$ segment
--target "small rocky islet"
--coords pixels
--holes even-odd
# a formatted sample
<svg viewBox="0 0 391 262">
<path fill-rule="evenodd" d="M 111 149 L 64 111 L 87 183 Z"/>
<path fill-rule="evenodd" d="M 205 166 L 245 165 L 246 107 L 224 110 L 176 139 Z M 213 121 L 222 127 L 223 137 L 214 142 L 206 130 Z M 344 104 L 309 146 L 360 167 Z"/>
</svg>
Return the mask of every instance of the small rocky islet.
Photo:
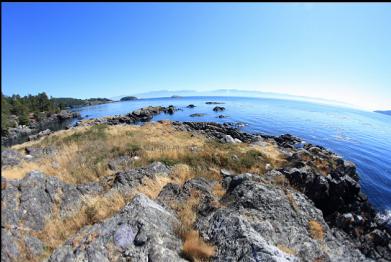
<svg viewBox="0 0 391 262">
<path fill-rule="evenodd" d="M 173 106 L 165 107 L 144 107 L 126 115 L 80 121 L 77 126 L 61 131 L 44 134 L 31 141 L 2 151 L 2 261 L 242 261 L 391 261 L 390 228 L 376 217 L 376 213 L 361 190 L 354 163 L 345 160 L 325 148 L 307 143 L 289 134 L 276 137 L 242 132 L 235 125 L 206 122 L 176 122 L 162 121 L 138 125 L 161 113 L 174 114 L 178 109 Z"/>
</svg>

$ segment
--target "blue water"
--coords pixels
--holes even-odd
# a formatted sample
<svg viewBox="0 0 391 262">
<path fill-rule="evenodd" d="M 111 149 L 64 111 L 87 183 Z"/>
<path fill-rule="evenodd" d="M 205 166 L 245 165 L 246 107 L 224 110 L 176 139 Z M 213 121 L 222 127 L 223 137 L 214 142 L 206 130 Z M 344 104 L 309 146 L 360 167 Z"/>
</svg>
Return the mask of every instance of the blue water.
<svg viewBox="0 0 391 262">
<path fill-rule="evenodd" d="M 227 122 L 242 122 L 246 124 L 241 130 L 249 132 L 258 132 L 270 135 L 278 135 L 289 133 L 299 137 L 310 143 L 321 145 L 329 149 L 356 164 L 363 191 L 367 194 L 370 201 L 379 211 L 387 211 L 389 215 L 391 211 L 391 117 L 386 115 L 353 109 L 299 101 L 272 99 L 233 97 L 187 97 L 183 98 L 158 98 L 112 103 L 86 107 L 77 109 L 84 118 L 93 118 L 116 115 L 125 114 L 139 108 L 149 106 L 165 106 L 172 105 L 184 109 L 171 115 L 163 114 L 156 116 L 154 120 L 202 121 Z M 216 113 L 212 110 L 215 105 L 206 105 L 205 101 L 215 101 L 224 102 L 225 111 Z M 208 115 L 201 117 L 189 117 L 193 113 L 204 113 Z M 192 103 L 197 107 L 190 109 L 185 107 Z M 227 115 L 227 118 L 217 118 L 219 114 Z"/>
</svg>

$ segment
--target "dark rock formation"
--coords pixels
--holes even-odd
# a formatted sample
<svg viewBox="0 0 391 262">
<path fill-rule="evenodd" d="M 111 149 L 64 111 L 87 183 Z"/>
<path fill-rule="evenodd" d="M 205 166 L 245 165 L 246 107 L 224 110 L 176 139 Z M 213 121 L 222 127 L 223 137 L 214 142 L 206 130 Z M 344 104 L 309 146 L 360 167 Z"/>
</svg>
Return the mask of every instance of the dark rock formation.
<svg viewBox="0 0 391 262">
<path fill-rule="evenodd" d="M 186 107 L 188 108 L 192 108 L 197 107 L 195 105 L 191 104 L 190 104 Z"/>
<path fill-rule="evenodd" d="M 193 113 L 195 114 L 191 114 L 190 117 L 201 117 L 207 115 L 203 113 Z"/>
<path fill-rule="evenodd" d="M 213 111 L 218 112 L 226 110 L 225 109 L 225 107 L 224 107 L 217 106 L 213 108 Z"/>
<path fill-rule="evenodd" d="M 204 104 L 226 104 L 223 102 L 207 102 Z"/>
<path fill-rule="evenodd" d="M 242 132 L 237 128 L 233 125 L 228 123 L 220 124 L 209 122 L 173 122 L 173 125 L 182 130 L 191 131 L 197 131 L 208 136 L 208 137 L 215 138 L 219 140 L 224 139 L 226 135 L 230 135 L 233 139 L 237 139 L 243 142 L 251 143 L 257 140 L 256 136 L 246 133 Z"/>
<path fill-rule="evenodd" d="M 151 106 L 144 108 L 139 109 L 127 114 L 127 115 L 107 117 L 90 120 L 80 122 L 75 125 L 78 126 L 93 125 L 100 124 L 114 125 L 123 124 L 133 124 L 141 122 L 146 122 L 152 120 L 153 116 L 157 115 L 161 113 L 172 114 L 179 110 L 172 105 L 167 106 L 169 107 L 155 106 Z"/>
</svg>

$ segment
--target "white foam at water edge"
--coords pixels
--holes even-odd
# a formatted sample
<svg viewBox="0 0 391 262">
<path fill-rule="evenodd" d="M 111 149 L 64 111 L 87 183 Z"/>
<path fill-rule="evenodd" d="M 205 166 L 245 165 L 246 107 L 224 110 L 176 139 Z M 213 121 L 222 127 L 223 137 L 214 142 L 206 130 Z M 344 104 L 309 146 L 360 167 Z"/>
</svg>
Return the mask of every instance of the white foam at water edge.
<svg viewBox="0 0 391 262">
<path fill-rule="evenodd" d="M 390 228 L 391 228 L 391 210 L 384 210 L 386 211 L 377 213 L 376 218 L 380 223 L 385 225 Z"/>
</svg>

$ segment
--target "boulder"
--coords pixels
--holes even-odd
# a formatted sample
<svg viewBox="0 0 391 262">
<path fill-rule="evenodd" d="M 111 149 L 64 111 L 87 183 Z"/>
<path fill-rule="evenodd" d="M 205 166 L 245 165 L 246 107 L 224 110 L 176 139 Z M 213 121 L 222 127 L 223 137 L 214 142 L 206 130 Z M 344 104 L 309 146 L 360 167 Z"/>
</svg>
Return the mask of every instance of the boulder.
<svg viewBox="0 0 391 262">
<path fill-rule="evenodd" d="M 48 261 L 52 262 L 57 261 L 127 261 L 186 261 L 179 256 L 182 244 L 175 234 L 175 228 L 179 222 L 174 214 L 142 194 L 139 194 L 117 214 L 110 218 L 96 224 L 82 228 L 78 233 L 73 236 L 53 252 Z"/>
<path fill-rule="evenodd" d="M 9 167 L 11 167 L 19 164 L 23 159 L 23 155 L 17 151 L 15 150 L 10 149 L 6 149 L 1 151 L 1 162 L 2 168 Z"/>
<path fill-rule="evenodd" d="M 213 108 L 213 111 L 218 112 L 226 110 L 225 109 L 225 107 L 224 107 L 217 106 Z"/>
</svg>

